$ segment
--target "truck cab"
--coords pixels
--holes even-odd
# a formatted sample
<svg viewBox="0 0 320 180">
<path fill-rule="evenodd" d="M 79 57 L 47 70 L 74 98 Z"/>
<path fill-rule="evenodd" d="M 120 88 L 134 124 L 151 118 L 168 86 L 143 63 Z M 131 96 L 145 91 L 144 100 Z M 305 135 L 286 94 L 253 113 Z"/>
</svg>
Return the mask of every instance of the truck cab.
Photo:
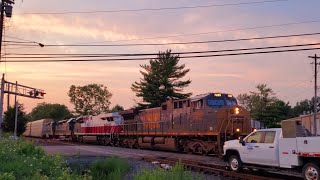
<svg viewBox="0 0 320 180">
<path fill-rule="evenodd" d="M 302 174 L 305 179 L 315 179 L 319 180 L 320 170 L 319 171 L 320 159 L 320 136 L 309 136 L 299 121 L 283 121 L 282 128 L 264 129 L 258 130 L 239 140 L 226 141 L 224 145 L 224 159 L 232 171 L 240 171 L 243 167 L 247 166 L 266 169 L 267 168 L 291 169 L 297 171 L 302 171 Z"/>
</svg>

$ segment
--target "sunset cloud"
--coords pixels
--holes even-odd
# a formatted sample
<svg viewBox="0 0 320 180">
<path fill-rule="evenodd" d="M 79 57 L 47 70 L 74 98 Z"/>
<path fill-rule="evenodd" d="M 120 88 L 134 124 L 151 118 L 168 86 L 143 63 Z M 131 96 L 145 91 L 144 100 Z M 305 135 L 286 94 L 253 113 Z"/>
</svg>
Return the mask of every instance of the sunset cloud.
<svg viewBox="0 0 320 180">
<path fill-rule="evenodd" d="M 213 3 L 208 0 L 196 2 L 186 1 L 126 1 L 111 1 L 105 2 L 94 0 L 87 2 L 81 2 L 67 1 L 62 8 L 61 3 L 51 0 L 42 1 L 38 0 L 29 0 L 22 3 L 17 1 L 14 7 L 15 12 L 19 12 L 7 24 L 6 35 L 18 37 L 47 44 L 104 43 L 162 43 L 234 39 L 316 32 L 320 25 L 316 23 L 282 27 L 249 29 L 240 31 L 228 31 L 228 30 L 308 20 L 318 16 L 315 12 L 320 2 L 312 0 L 307 4 L 303 2 L 280 3 L 222 8 L 208 8 L 189 10 L 148 12 L 51 15 L 23 15 L 22 12 L 48 12 L 79 11 L 103 9 L 112 9 L 175 6 Z M 279 96 L 285 100 L 294 103 L 300 99 L 311 97 L 311 92 L 302 90 L 310 88 L 307 84 L 290 89 L 290 85 L 305 79 L 312 79 L 311 59 L 306 57 L 317 52 L 311 52 L 284 53 L 263 55 L 181 59 L 180 63 L 185 63 L 190 70 L 186 77 L 192 79 L 192 84 L 185 90 L 194 94 L 216 91 L 231 93 L 235 95 L 253 90 L 258 83 L 267 83 L 270 87 L 279 92 Z M 127 108 L 134 105 L 135 94 L 130 89 L 132 83 L 141 79 L 139 64 L 144 64 L 149 61 L 125 61 L 121 62 L 49 63 L 5 63 L 1 63 L 0 70 L 7 73 L 8 80 L 13 81 L 17 80 L 23 84 L 45 89 L 47 93 L 44 101 L 67 104 L 71 109 L 67 94 L 70 85 L 83 85 L 91 83 L 98 83 L 106 85 L 113 94 L 111 101 L 113 105 L 117 103 Z M 19 53 L 156 53 L 171 48 L 174 52 L 215 50 L 241 48 L 271 46 L 311 43 L 317 43 L 317 36 L 301 37 L 221 43 L 182 45 L 177 45 L 126 47 L 38 47 L 26 49 L 9 49 L 14 47 L 7 47 L 6 52 Z M 29 112 L 39 101 L 21 98 Z M 165 37 L 183 34 L 194 34 L 203 32 L 217 32 L 199 35 L 176 37 Z M 298 16 L 296 10 L 303 6 Z M 146 39 L 151 37 L 161 37 L 163 38 Z M 132 39 L 145 39 L 137 41 Z M 120 41 L 118 42 L 105 42 L 107 41 Z M 295 98 L 300 93 L 301 97 Z"/>
</svg>

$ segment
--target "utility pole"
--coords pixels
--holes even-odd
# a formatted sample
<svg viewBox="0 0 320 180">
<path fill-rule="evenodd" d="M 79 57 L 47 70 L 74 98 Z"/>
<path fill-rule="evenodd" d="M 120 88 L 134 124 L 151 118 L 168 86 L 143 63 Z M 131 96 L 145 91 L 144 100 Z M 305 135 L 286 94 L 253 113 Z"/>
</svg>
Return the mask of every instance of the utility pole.
<svg viewBox="0 0 320 180">
<path fill-rule="evenodd" d="M 10 18 L 12 15 L 12 4 L 14 4 L 14 0 L 1 0 L 0 15 L 0 62 L 1 64 L 2 50 L 2 45 L 3 35 L 4 23 L 5 15 Z M 3 112 L 3 104 L 5 87 L 4 73 L 3 76 L 1 80 L 1 84 L 0 101 L 0 137 L 2 137 L 2 130 Z"/>
<path fill-rule="evenodd" d="M 318 75 L 317 70 L 318 72 L 317 68 L 319 64 L 317 61 L 320 57 L 317 56 L 317 54 L 313 55 L 315 56 L 310 56 L 308 57 L 314 59 L 314 62 L 311 64 L 314 64 L 315 76 L 314 93 L 314 125 L 313 123 L 314 127 L 314 133 L 317 137 L 317 98 L 318 100 L 317 93 L 318 89 L 317 82 L 317 73 Z"/>
<path fill-rule="evenodd" d="M 1 2 L 1 6 L 0 21 L 0 56 L 1 54 L 0 58 L 2 55 L 2 43 L 3 35 L 4 21 L 4 17 L 5 5 L 5 1 L 7 0 L 2 0 Z M 1 63 L 1 58 L 0 61 Z"/>
<path fill-rule="evenodd" d="M 1 85 L 0 100 L 0 139 L 2 136 L 2 124 L 3 118 L 2 114 L 3 110 L 3 106 L 4 92 L 5 82 L 4 77 L 4 73 L 1 80 Z"/>
<path fill-rule="evenodd" d="M 15 94 L 16 92 L 15 97 L 15 119 L 14 134 L 14 138 L 17 138 L 17 127 L 18 115 L 18 111 L 19 105 L 17 101 L 18 86 L 18 84 L 16 80 L 16 83 Z"/>
</svg>

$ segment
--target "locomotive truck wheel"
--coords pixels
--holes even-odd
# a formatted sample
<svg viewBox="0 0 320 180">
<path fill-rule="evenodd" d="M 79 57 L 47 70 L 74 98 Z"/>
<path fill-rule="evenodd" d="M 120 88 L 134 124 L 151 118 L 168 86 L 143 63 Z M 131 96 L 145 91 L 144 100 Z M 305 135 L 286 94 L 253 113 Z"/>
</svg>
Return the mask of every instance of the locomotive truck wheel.
<svg viewBox="0 0 320 180">
<path fill-rule="evenodd" d="M 315 163 L 311 162 L 304 165 L 302 172 L 304 174 L 302 174 L 305 180 L 320 180 L 320 169 L 318 165 Z"/>
<path fill-rule="evenodd" d="M 241 171 L 242 167 L 242 162 L 240 158 L 238 157 L 240 156 L 234 155 L 233 155 L 229 157 L 229 165 L 231 170 L 237 172 Z"/>
</svg>

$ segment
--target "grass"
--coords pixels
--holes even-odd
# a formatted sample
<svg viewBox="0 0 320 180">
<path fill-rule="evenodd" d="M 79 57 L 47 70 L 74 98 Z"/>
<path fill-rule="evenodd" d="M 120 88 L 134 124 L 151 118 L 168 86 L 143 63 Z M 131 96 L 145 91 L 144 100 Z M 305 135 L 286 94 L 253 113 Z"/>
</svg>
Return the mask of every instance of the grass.
<svg viewBox="0 0 320 180">
<path fill-rule="evenodd" d="M 135 177 L 135 180 L 196 180 L 200 180 L 203 178 L 200 176 L 196 176 L 191 173 L 192 172 L 186 171 L 185 172 L 183 165 L 179 161 L 173 168 L 173 169 L 168 171 L 160 168 L 158 168 L 154 170 L 144 170 Z"/>
<path fill-rule="evenodd" d="M 17 141 L 13 141 L 3 137 L 0 141 L 0 180 L 33 180 L 62 179 L 60 180 L 69 179 L 82 179 L 87 177 L 85 176 L 80 176 L 69 172 L 65 162 L 61 156 L 50 156 L 45 153 L 41 148 L 37 147 L 34 143 L 26 141 L 19 140 Z"/>
<path fill-rule="evenodd" d="M 60 156 L 47 155 L 43 150 L 31 142 L 21 140 L 13 141 L 7 138 L 2 138 L 0 141 L 0 180 L 75 180 L 122 180 L 129 169 L 129 166 L 126 160 L 117 157 L 113 157 L 101 160 L 98 160 L 91 164 L 90 168 L 83 170 L 71 169 L 67 165 L 64 159 Z M 144 170 L 137 175 L 134 179 L 137 180 L 186 180 L 201 179 L 201 176 L 194 176 L 191 172 L 185 171 L 182 164 L 178 163 L 172 170 L 167 171 L 159 168 L 154 170 Z"/>
<path fill-rule="evenodd" d="M 92 177 L 92 179 L 114 180 L 121 180 L 127 171 L 128 171 L 129 167 L 128 162 L 123 159 L 121 159 L 116 157 L 112 157 L 104 160 L 99 160 L 93 163 L 90 169 L 91 173 L 90 174 Z"/>
</svg>

